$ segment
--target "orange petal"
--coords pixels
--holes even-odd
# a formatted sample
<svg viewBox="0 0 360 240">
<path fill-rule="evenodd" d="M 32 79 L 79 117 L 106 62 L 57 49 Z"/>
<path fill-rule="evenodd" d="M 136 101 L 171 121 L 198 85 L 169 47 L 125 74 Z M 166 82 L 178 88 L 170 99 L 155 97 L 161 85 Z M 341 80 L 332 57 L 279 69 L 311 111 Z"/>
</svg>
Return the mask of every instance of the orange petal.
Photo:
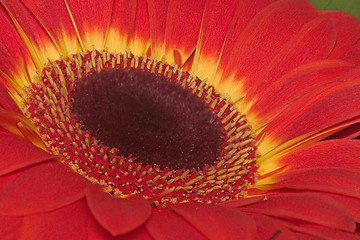
<svg viewBox="0 0 360 240">
<path fill-rule="evenodd" d="M 195 239 L 202 240 L 200 239 L 206 240 L 206 238 L 200 233 L 188 222 L 174 212 L 168 209 L 154 208 L 152 212 L 150 219 L 145 224 L 146 228 L 150 233 L 154 239 L 161 240 L 182 240 Z"/>
<path fill-rule="evenodd" d="M 50 36 L 53 40 L 56 47 L 61 55 L 67 56 L 71 54 L 75 54 L 77 51 L 81 50 L 80 46 L 78 42 L 77 35 L 70 16 L 65 3 L 63 0 L 54 0 L 50 2 L 46 0 L 32 1 L 34 0 L 22 0 L 23 2 L 30 10 L 44 27 Z"/>
<path fill-rule="evenodd" d="M 54 211 L 44 213 L 29 215 L 31 216 L 25 216 L 23 222 L 21 229 L 21 235 L 20 239 L 35 240 L 47 240 L 51 239 L 55 240 L 74 239 L 87 239 L 88 231 L 87 221 L 89 213 L 89 209 L 86 205 L 86 201 L 81 200 L 74 203 L 61 208 Z"/>
<path fill-rule="evenodd" d="M 86 195 L 88 204 L 91 211 L 94 216 L 101 226 L 103 227 L 113 235 L 118 235 L 127 233 L 139 227 L 150 217 L 151 213 L 151 209 L 150 205 L 148 201 L 141 197 L 135 197 L 127 199 L 120 198 L 116 198 L 112 196 L 108 193 L 103 192 L 103 191 L 94 185 L 88 188 Z"/>
<path fill-rule="evenodd" d="M 45 163 L 39 164 L 24 170 L 14 179 L 8 183 L 5 187 L 0 190 L 0 212 L 7 215 L 25 215 L 53 210 L 72 203 L 80 199 L 85 196 L 85 188 L 89 182 L 81 176 L 68 167 L 60 163 L 54 161 L 50 161 Z"/>
<path fill-rule="evenodd" d="M 256 230 L 255 222 L 251 217 L 244 213 L 236 211 L 233 211 L 229 209 L 214 205 L 197 203 L 193 202 L 194 203 L 174 204 L 170 206 L 175 212 L 183 217 L 208 238 L 216 240 L 226 239 L 230 239 L 236 236 L 240 239 L 254 239 Z"/>
<path fill-rule="evenodd" d="M 84 0 L 80 1 L 74 0 L 65 0 L 65 2 L 76 30 L 81 47 L 84 51 L 88 50 L 89 51 L 95 48 L 99 50 L 103 49 L 112 11 L 113 4 L 113 0 Z"/>
<path fill-rule="evenodd" d="M 218 87 L 224 92 L 226 92 L 232 97 L 232 101 L 235 102 L 243 96 L 252 85 L 253 81 L 257 79 L 263 70 L 279 52 L 288 41 L 301 29 L 303 25 L 312 19 L 316 16 L 316 12 L 314 8 L 309 2 L 301 0 L 281 0 L 273 3 L 268 6 L 255 16 L 239 37 L 232 54 L 229 59 Z"/>
<path fill-rule="evenodd" d="M 181 67 L 186 61 L 190 56 L 194 50 L 196 46 L 197 41 L 202 17 L 205 3 L 205 0 L 194 1 L 192 0 L 179 1 L 175 0 L 170 0 L 169 7 L 167 13 L 166 25 L 165 34 L 165 61 L 170 64 L 175 63 Z M 177 59 L 176 54 L 179 54 L 180 58 L 181 59 Z"/>
</svg>

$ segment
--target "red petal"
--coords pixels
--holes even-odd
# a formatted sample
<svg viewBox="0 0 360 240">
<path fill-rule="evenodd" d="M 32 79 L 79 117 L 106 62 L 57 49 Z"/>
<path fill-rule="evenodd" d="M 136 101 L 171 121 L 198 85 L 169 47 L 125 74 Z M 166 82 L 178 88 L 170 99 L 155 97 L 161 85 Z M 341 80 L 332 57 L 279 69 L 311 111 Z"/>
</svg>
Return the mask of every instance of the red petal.
<svg viewBox="0 0 360 240">
<path fill-rule="evenodd" d="M 240 1 L 228 0 L 224 1 L 213 0 L 215 1 L 207 1 L 202 18 L 201 26 L 199 35 L 199 39 L 197 43 L 194 61 L 193 63 L 192 70 L 201 80 L 206 78 L 211 79 L 216 71 L 217 65 L 223 46 L 225 38 L 229 30 L 235 21 L 234 16 L 241 6 Z"/>
<path fill-rule="evenodd" d="M 262 196 L 258 196 L 254 197 L 242 198 L 225 202 L 222 204 L 221 205 L 221 206 L 226 207 L 233 207 L 231 208 L 241 207 L 249 205 L 256 203 L 261 202 L 266 200 L 266 197 Z"/>
<path fill-rule="evenodd" d="M 0 215 L 0 223 L 1 221 L 0 228 L 0 239 L 10 240 L 15 239 L 19 239 L 20 235 L 20 232 L 23 220 L 23 217 L 8 216 L 4 216 Z"/>
<path fill-rule="evenodd" d="M 2 4 L 4 5 L 12 19 L 19 33 L 30 52 L 33 60 L 38 70 L 42 68 L 48 61 L 50 59 L 59 59 L 59 54 L 55 47 L 52 40 L 48 34 L 42 26 L 30 11 L 24 5 L 20 0 L 1 0 Z"/>
<path fill-rule="evenodd" d="M 103 49 L 105 41 L 106 34 L 110 20 L 113 4 L 113 0 L 84 0 L 80 1 L 74 0 L 65 0 L 68 8 L 77 31 L 81 46 L 82 46 L 83 50 L 91 50 L 95 48 L 99 50 Z"/>
<path fill-rule="evenodd" d="M 285 219 L 296 220 L 315 223 L 317 224 L 347 231 L 354 231 L 356 227 L 355 222 L 351 215 L 346 211 L 347 210 L 330 198 L 323 196 L 323 194 L 311 193 L 286 193 L 279 195 L 269 195 L 267 201 L 252 205 L 241 209 L 242 211 L 259 213 Z"/>
<path fill-rule="evenodd" d="M 333 60 L 320 60 L 305 64 L 293 69 L 274 82 L 266 88 L 260 90 L 256 99 L 251 99 L 252 103 L 247 102 L 248 105 L 253 104 L 247 114 L 247 118 L 252 124 L 254 128 L 258 128 L 267 124 L 271 121 L 288 106 L 291 102 L 305 97 L 307 93 L 321 88 L 325 85 L 336 81 L 341 76 L 353 68 L 353 65 L 343 61 Z"/>
<path fill-rule="evenodd" d="M 30 143 L 7 131 L 1 130 L 0 133 L 0 143 L 1 147 L 0 156 L 0 176 L 7 173 L 29 166 L 33 164 L 42 162 L 53 158 L 53 156 L 42 150 L 36 147 Z M 21 151 L 18 150 L 21 149 Z"/>
<path fill-rule="evenodd" d="M 253 82 L 251 87 L 242 103 L 244 105 L 241 109 L 248 109 L 247 103 L 259 98 L 264 90 L 269 88 L 277 79 L 290 70 L 305 63 L 326 58 L 334 47 L 336 36 L 336 30 L 332 22 L 323 17 L 318 17 L 305 25 L 283 48 L 279 53 L 265 69 L 256 82 Z"/>
<path fill-rule="evenodd" d="M 4 188 L 0 190 L 0 213 L 8 215 L 25 215 L 47 211 L 49 211 L 69 204 L 82 198 L 85 194 L 85 189 L 88 183 L 88 181 L 68 167 L 58 162 L 46 162 L 24 170 L 17 178 L 7 184 Z"/>
<path fill-rule="evenodd" d="M 176 50 L 180 55 L 181 61 L 175 63 L 182 66 L 189 57 L 194 50 L 196 46 L 197 41 L 204 7 L 205 3 L 205 0 L 200 0 L 196 1 L 190 0 L 176 1 L 178 0 L 172 0 L 169 4 L 167 15 L 165 35 L 165 61 L 171 64 L 175 62 L 174 51 Z"/>
<path fill-rule="evenodd" d="M 165 53 L 165 33 L 167 14 L 169 4 L 170 0 L 151 0 L 153 1 L 147 0 L 148 8 L 150 28 L 151 48 L 151 56 L 155 57 L 156 59 L 161 60 Z"/>
<path fill-rule="evenodd" d="M 359 43 L 352 46 L 348 49 L 347 50 L 340 58 L 346 61 L 350 62 L 356 65 L 360 65 L 360 43 Z"/>
<path fill-rule="evenodd" d="M 30 0 L 22 0 L 23 2 L 30 10 L 44 27 L 47 31 L 53 40 L 56 47 L 62 55 L 66 56 L 70 54 L 75 54 L 80 48 L 75 30 L 65 3 L 63 0 L 54 0 L 50 2 L 46 0 L 40 0 L 36 1 Z"/>
<path fill-rule="evenodd" d="M 322 167 L 334 167 L 360 170 L 360 142 L 355 140 L 330 140 L 326 141 L 317 143 L 301 148 L 282 157 L 278 161 L 279 168 L 285 166 L 287 170 L 301 169 L 305 168 Z"/>
<path fill-rule="evenodd" d="M 337 39 L 336 44 L 334 48 L 329 57 L 330 58 L 337 58 L 341 56 L 347 49 L 358 41 L 360 37 L 360 22 L 353 16 L 347 13 L 334 11 L 324 11 L 323 14 L 334 22 L 336 26 L 337 30 Z"/>
<path fill-rule="evenodd" d="M 352 139 L 356 137 L 360 136 L 360 123 L 356 123 L 330 136 L 329 139 L 343 139 L 347 138 L 348 139 Z"/>
<path fill-rule="evenodd" d="M 288 224 L 287 227 L 295 231 L 299 232 L 304 233 L 306 238 L 304 239 L 308 239 L 311 236 L 316 238 L 314 239 L 333 239 L 350 240 L 354 240 L 358 239 L 353 233 L 341 231 L 332 228 L 324 227 L 312 224 L 301 224 L 295 223 L 297 224 Z"/>
<path fill-rule="evenodd" d="M 113 1 L 113 8 L 112 12 L 111 21 L 108 34 L 106 38 L 106 42 L 105 49 L 122 53 L 126 51 L 128 47 L 129 42 L 134 30 L 134 24 L 136 12 L 136 7 L 137 1 L 117 0 Z"/>
<path fill-rule="evenodd" d="M 341 195 L 333 194 L 327 194 L 332 198 L 334 199 L 348 211 L 359 224 L 360 220 L 360 207 L 359 209 L 360 203 L 360 199 L 356 198 L 349 197 Z"/>
<path fill-rule="evenodd" d="M 30 71 L 31 74 L 35 73 L 35 67 L 32 62 L 31 57 L 25 45 L 18 34 L 6 11 L 0 6 L 0 71 L 0 75 L 7 81 L 3 83 L 8 87 L 11 87 L 10 91 L 13 93 L 16 91 L 21 94 L 23 93 L 24 86 L 28 84 L 29 79 L 28 75 Z"/>
<path fill-rule="evenodd" d="M 23 224 L 21 230 L 21 239 L 32 240 L 46 240 L 53 239 L 51 240 L 78 239 L 87 239 L 88 232 L 87 219 L 88 221 L 89 210 L 86 204 L 85 200 L 82 200 L 61 208 L 54 211 L 44 213 L 36 214 L 24 217 Z"/>
<path fill-rule="evenodd" d="M 360 171 L 333 167 L 316 167 L 318 168 L 302 169 L 290 170 L 280 174 L 277 174 L 270 179 L 276 184 L 267 186 L 264 188 L 288 188 L 293 189 L 312 190 L 325 192 L 334 193 L 347 196 L 352 197 L 360 198 Z M 262 180 L 258 180 L 258 184 L 261 184 Z"/>
<path fill-rule="evenodd" d="M 225 69 L 223 74 L 220 88 L 225 88 L 227 93 L 232 97 L 232 101 L 236 101 L 245 94 L 252 84 L 260 75 L 263 70 L 279 52 L 288 41 L 301 29 L 303 25 L 316 16 L 316 12 L 314 8 L 309 2 L 301 0 L 280 0 L 270 5 L 261 11 L 249 24 L 238 39 L 233 52 Z"/>
<path fill-rule="evenodd" d="M 292 139 L 296 142 L 303 140 L 312 140 L 308 135 L 323 134 L 326 138 L 326 133 L 330 132 L 331 128 L 338 129 L 342 126 L 345 126 L 354 119 L 360 115 L 360 110 L 359 106 L 360 98 L 360 79 L 355 81 L 344 83 L 335 83 L 308 95 L 300 99 L 285 110 L 263 130 L 264 136 L 259 146 L 259 150 L 263 155 L 275 147 L 279 147 L 283 143 Z M 343 78 L 341 81 L 345 81 Z"/>
<path fill-rule="evenodd" d="M 152 214 L 150 218 L 145 225 L 146 229 L 150 232 L 154 239 L 161 240 L 179 240 L 196 239 L 200 240 L 202 239 L 206 240 L 207 239 L 188 222 L 174 212 L 168 209 L 157 208 L 152 210 Z"/>
<path fill-rule="evenodd" d="M 150 205 L 148 201 L 141 197 L 136 197 L 125 199 L 121 198 L 113 197 L 109 194 L 104 192 L 95 186 L 88 187 L 87 194 L 86 194 L 89 207 L 97 221 L 99 222 L 101 226 L 108 230 L 112 235 L 118 235 L 127 233 L 137 228 L 143 224 L 151 215 L 151 209 Z"/>
<path fill-rule="evenodd" d="M 10 96 L 7 88 L 1 83 L 0 84 L 0 109 L 4 109 L 8 111 L 11 111 L 17 113 L 21 113 L 21 112 L 19 108 L 14 101 Z M 0 75 L 0 82 L 4 82 L 5 80 Z"/>
<path fill-rule="evenodd" d="M 219 206 L 206 204 L 196 203 L 186 203 L 182 204 L 174 204 L 170 207 L 177 213 L 183 217 L 209 239 L 214 239 L 218 240 L 225 239 L 230 239 L 236 236 L 240 239 L 254 239 L 255 235 L 256 229 L 253 219 L 246 214 L 241 212 L 236 212 L 226 208 Z"/>
<path fill-rule="evenodd" d="M 130 47 L 131 50 L 134 54 L 139 56 L 144 55 L 149 48 L 150 44 L 150 29 L 149 22 L 148 9 L 147 5 L 146 0 L 137 0 L 136 11 L 134 26 L 134 28 L 133 37 L 131 38 Z"/>
<path fill-rule="evenodd" d="M 126 234 L 121 235 L 117 236 L 113 236 L 99 224 L 93 216 L 90 216 L 89 221 L 88 229 L 89 231 L 88 240 L 123 240 L 153 240 L 153 239 L 143 226 L 140 227 Z"/>
<path fill-rule="evenodd" d="M 257 227 L 256 238 L 253 238 L 258 240 L 269 239 L 290 240 L 295 239 L 294 236 L 293 232 L 290 231 L 283 223 L 265 215 L 250 213 L 249 215 L 255 220 L 256 226 Z"/>
<path fill-rule="evenodd" d="M 219 63 L 218 68 L 216 72 L 214 83 L 215 87 L 221 79 L 223 71 L 227 65 L 230 57 L 234 50 L 234 48 L 239 37 L 243 31 L 249 23 L 259 12 L 270 4 L 277 0 L 243 0 L 239 2 L 238 7 L 236 13 L 234 17 L 234 24 L 228 30 L 224 44 L 221 54 Z"/>
</svg>

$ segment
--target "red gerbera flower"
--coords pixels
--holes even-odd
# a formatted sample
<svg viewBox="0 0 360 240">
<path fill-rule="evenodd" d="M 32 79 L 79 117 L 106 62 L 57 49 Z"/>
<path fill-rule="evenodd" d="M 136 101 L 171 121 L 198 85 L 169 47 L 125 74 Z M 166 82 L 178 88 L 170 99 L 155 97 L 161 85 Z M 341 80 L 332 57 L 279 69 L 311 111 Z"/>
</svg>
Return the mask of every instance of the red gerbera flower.
<svg viewBox="0 0 360 240">
<path fill-rule="evenodd" d="M 359 239 L 360 205 L 360 142 L 350 139 L 359 135 L 360 109 L 360 23 L 348 14 L 332 11 L 316 11 L 311 4 L 304 0 L 174 1 L 170 0 L 104 1 L 50 0 L 1 0 L 0 17 L 0 122 L 0 201 L 0 239 L 313 239 Z"/>
</svg>

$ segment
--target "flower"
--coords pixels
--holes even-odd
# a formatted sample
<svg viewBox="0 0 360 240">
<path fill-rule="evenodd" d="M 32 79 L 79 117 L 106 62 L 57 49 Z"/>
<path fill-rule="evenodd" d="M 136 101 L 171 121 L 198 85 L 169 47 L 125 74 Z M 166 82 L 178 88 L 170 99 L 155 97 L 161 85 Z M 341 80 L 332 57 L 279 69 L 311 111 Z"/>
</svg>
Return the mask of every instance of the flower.
<svg viewBox="0 0 360 240">
<path fill-rule="evenodd" d="M 312 5 L 303 0 L 219 1 L 148 1 L 2 0 L 0 15 L 0 89 L 1 117 L 0 197 L 1 239 L 110 239 L 115 236 L 126 239 L 353 239 L 359 238 L 360 204 L 360 142 L 350 139 L 358 135 L 360 85 L 359 50 L 360 24 L 353 16 L 333 11 L 316 11 Z"/>
</svg>

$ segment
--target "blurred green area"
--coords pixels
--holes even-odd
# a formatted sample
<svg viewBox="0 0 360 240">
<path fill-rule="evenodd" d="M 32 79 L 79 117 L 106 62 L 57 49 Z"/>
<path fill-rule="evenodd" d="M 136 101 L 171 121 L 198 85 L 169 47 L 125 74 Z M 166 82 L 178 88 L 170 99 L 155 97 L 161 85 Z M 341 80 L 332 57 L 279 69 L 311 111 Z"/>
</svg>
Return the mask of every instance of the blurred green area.
<svg viewBox="0 0 360 240">
<path fill-rule="evenodd" d="M 308 0 L 319 10 L 337 10 L 349 13 L 354 16 L 358 18 L 360 21 L 360 0 Z"/>
</svg>

